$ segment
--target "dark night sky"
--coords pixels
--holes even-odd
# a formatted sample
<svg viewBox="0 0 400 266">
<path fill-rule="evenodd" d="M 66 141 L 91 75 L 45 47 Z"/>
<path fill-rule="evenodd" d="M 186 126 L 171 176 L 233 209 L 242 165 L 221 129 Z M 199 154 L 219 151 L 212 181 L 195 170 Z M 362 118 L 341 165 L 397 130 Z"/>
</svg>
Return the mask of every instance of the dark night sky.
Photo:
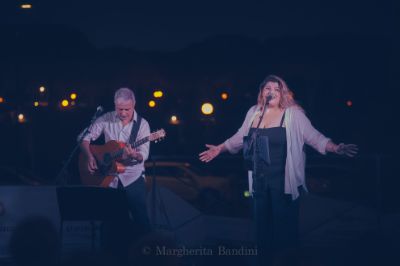
<svg viewBox="0 0 400 266">
<path fill-rule="evenodd" d="M 74 0 L 66 1 L 35 0 L 27 1 L 33 4 L 33 9 L 29 11 L 23 11 L 16 8 L 21 1 L 15 0 L 15 4 L 8 5 L 5 17 L 13 24 L 23 22 L 32 23 L 59 24 L 71 26 L 85 33 L 91 42 L 100 48 L 112 46 L 124 46 L 144 50 L 175 50 L 183 48 L 189 44 L 201 41 L 209 37 L 223 34 L 242 35 L 261 40 L 268 38 L 291 36 L 306 36 L 320 34 L 339 34 L 344 33 L 368 35 L 391 35 L 395 33 L 394 21 L 395 9 L 391 2 L 379 1 L 348 1 L 344 0 L 328 1 L 311 0 L 299 1 L 280 0 L 268 1 L 220 1 L 216 0 L 188 1 L 100 1 L 78 1 Z"/>
<path fill-rule="evenodd" d="M 147 89 L 156 86 L 171 88 L 170 93 L 182 94 L 189 104 L 176 104 L 174 97 L 162 107 L 165 114 L 182 110 L 183 121 L 190 121 L 169 135 L 169 143 L 159 145 L 159 154 L 198 154 L 205 142 L 223 140 L 221 134 L 225 131 L 233 133 L 243 116 L 231 116 L 212 127 L 205 127 L 193 102 L 203 98 L 216 88 L 232 86 L 232 95 L 249 95 L 243 93 L 256 86 L 267 71 L 284 75 L 295 88 L 296 98 L 307 107 L 318 127 L 335 139 L 359 144 L 367 152 L 391 152 L 398 150 L 392 148 L 396 131 L 385 131 L 391 124 L 398 98 L 388 97 L 398 85 L 398 33 L 396 23 L 398 13 L 392 1 L 344 0 L 326 1 L 322 0 L 226 1 L 211 0 L 193 1 L 154 1 L 30 0 L 33 10 L 20 10 L 21 0 L 1 0 L 0 5 L 0 46 L 6 59 L 0 61 L 0 88 L 16 100 L 19 104 L 32 98 L 32 89 L 44 80 L 49 80 L 54 99 L 65 94 L 69 87 L 85 88 L 86 94 L 81 99 L 90 103 L 83 112 L 90 112 L 119 86 L 132 86 L 142 93 L 142 99 L 147 99 Z M 46 169 L 49 161 L 54 161 L 54 168 L 65 156 L 74 142 L 78 129 L 89 113 L 48 113 L 54 124 L 64 119 L 70 121 L 69 132 L 64 132 L 65 139 L 58 155 L 48 152 L 36 166 L 51 177 L 58 169 Z M 32 123 L 36 130 L 36 138 L 27 131 L 26 143 L 30 138 L 39 147 L 48 141 L 47 121 L 37 118 L 43 125 Z M 248 108 L 254 100 L 235 96 L 228 107 L 219 109 L 222 118 L 224 112 Z M 166 125 L 167 121 L 160 113 L 147 110 L 145 114 L 154 126 Z M 344 100 L 355 98 L 352 110 L 344 108 Z M 26 149 L 30 145 L 20 144 L 21 154 L 27 154 Z M 132 49 L 100 49 L 116 46 L 124 46 Z M 152 53 L 138 52 L 133 49 L 163 51 Z M 220 35 L 234 35 L 233 38 L 212 38 Z M 20 163 L 16 156 L 9 159 L 11 163 Z M 10 129 L 10 138 L 19 137 Z M 246 43 L 247 39 L 242 37 L 249 37 L 257 41 Z M 9 149 L 14 151 L 14 144 L 10 142 Z M 386 93 L 375 93 L 382 88 Z M 202 134 L 192 139 L 193 133 Z M 99 49 L 87 43 L 86 38 Z M 24 88 L 24 93 L 19 92 L 18 88 Z M 36 24 L 32 27 L 24 27 L 28 24 Z M 177 102 L 185 103 L 180 97 Z"/>
</svg>

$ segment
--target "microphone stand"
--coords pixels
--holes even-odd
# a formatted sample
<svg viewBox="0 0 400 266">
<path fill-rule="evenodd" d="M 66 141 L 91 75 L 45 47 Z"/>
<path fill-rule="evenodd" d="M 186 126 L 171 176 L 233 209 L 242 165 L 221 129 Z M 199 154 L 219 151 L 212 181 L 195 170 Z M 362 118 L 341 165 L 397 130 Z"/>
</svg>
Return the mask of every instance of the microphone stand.
<svg viewBox="0 0 400 266">
<path fill-rule="evenodd" d="M 257 178 L 256 176 L 258 175 L 257 162 L 258 153 L 257 136 L 257 130 L 259 129 L 261 122 L 263 118 L 269 102 L 269 99 L 267 98 L 263 108 L 263 112 L 258 123 L 256 128 L 253 132 L 252 136 L 251 137 L 251 142 L 250 147 L 253 146 L 253 154 L 252 158 L 253 166 L 252 177 L 253 181 L 252 186 L 253 186 L 252 190 L 253 198 L 256 198 L 257 196 L 257 190 L 255 179 Z"/>
<path fill-rule="evenodd" d="M 64 161 L 63 166 L 59 172 L 56 177 L 55 182 L 56 185 L 60 185 L 62 186 L 67 184 L 68 173 L 67 169 L 75 153 L 79 148 L 83 140 L 87 135 L 89 132 L 90 134 L 90 129 L 93 125 L 96 120 L 102 112 L 102 108 L 98 108 L 92 118 L 88 127 L 86 127 L 82 134 L 78 137 L 77 143 L 73 149 L 70 153 L 66 161 Z"/>
<path fill-rule="evenodd" d="M 263 112 L 258 123 L 258 124 L 251 137 L 251 142 L 250 147 L 253 146 L 253 151 L 252 160 L 253 164 L 252 179 L 252 193 L 251 193 L 253 204 L 253 210 L 255 230 L 255 235 L 256 245 L 258 246 L 258 237 L 257 227 L 259 216 L 258 207 L 258 203 L 257 201 L 260 197 L 260 192 L 259 194 L 257 185 L 258 187 L 259 182 L 257 182 L 258 177 L 258 171 L 257 167 L 258 163 L 258 149 L 257 140 L 258 132 L 257 132 L 263 119 L 268 104 L 270 100 L 271 99 L 267 98 L 264 105 L 263 110 Z M 255 259 L 258 260 L 258 258 Z"/>
</svg>

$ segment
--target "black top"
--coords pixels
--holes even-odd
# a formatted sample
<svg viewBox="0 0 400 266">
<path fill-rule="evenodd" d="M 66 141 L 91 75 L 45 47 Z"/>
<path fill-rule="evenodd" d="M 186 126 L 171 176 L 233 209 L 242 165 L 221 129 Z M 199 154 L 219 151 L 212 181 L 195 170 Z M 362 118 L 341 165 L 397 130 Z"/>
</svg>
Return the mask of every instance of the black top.
<svg viewBox="0 0 400 266">
<path fill-rule="evenodd" d="M 284 112 L 279 126 L 270 128 L 250 128 L 249 135 L 250 137 L 256 129 L 257 138 L 263 138 L 263 141 L 268 143 L 268 147 L 266 152 L 269 152 L 270 164 L 260 158 L 256 158 L 256 174 L 253 178 L 253 191 L 265 190 L 268 186 L 274 189 L 284 190 L 285 165 L 286 163 L 287 148 L 286 129 L 283 125 L 285 114 Z"/>
</svg>

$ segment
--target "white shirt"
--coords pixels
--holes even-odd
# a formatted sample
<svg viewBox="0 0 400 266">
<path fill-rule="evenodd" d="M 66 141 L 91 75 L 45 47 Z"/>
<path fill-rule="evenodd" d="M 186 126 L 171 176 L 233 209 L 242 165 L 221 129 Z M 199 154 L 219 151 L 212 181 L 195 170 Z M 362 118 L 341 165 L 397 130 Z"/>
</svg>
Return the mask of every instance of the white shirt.
<svg viewBox="0 0 400 266">
<path fill-rule="evenodd" d="M 105 137 L 105 142 L 112 140 L 127 143 L 130 137 L 133 124 L 133 121 L 137 123 L 137 114 L 135 110 L 134 113 L 133 120 L 124 126 L 114 110 L 104 114 L 96 120 L 90 129 L 90 131 L 83 140 L 88 141 L 94 141 L 103 133 Z M 142 174 L 145 170 L 144 165 L 145 160 L 147 160 L 149 155 L 150 143 L 148 141 L 135 149 L 143 156 L 143 161 L 139 163 L 132 161 L 133 164 L 125 165 L 125 172 L 117 175 L 113 182 L 109 185 L 112 187 L 116 187 L 119 179 L 124 187 L 125 187 L 132 183 L 142 176 Z M 136 140 L 138 140 L 150 136 L 150 128 L 148 122 L 142 117 Z"/>
</svg>

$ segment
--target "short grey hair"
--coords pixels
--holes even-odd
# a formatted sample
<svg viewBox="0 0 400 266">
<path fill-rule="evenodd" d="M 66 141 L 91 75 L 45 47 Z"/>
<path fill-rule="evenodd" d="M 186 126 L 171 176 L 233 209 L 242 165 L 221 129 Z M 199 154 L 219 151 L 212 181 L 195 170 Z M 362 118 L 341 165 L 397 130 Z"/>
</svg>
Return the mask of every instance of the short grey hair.
<svg viewBox="0 0 400 266">
<path fill-rule="evenodd" d="M 123 100 L 125 101 L 132 100 L 133 103 L 135 103 L 135 97 L 134 93 L 131 89 L 127 88 L 121 88 L 117 90 L 114 95 L 114 103 L 115 103 L 119 100 Z"/>
</svg>

